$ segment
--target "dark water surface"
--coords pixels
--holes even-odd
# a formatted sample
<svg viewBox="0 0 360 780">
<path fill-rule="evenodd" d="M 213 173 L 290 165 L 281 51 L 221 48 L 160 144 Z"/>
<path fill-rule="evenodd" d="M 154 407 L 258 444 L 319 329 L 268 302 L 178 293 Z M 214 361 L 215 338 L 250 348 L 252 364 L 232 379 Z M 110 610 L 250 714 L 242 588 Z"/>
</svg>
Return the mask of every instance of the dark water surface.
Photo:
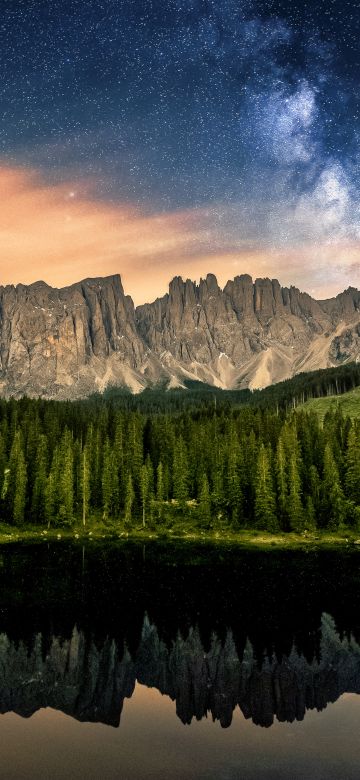
<svg viewBox="0 0 360 780">
<path fill-rule="evenodd" d="M 144 778 L 191 778 L 198 780 L 274 778 L 359 779 L 360 770 L 360 551 L 244 551 L 225 546 L 113 543 L 59 544 L 5 546 L 0 551 L 0 777 L 12 778 L 119 778 L 132 780 Z"/>
</svg>

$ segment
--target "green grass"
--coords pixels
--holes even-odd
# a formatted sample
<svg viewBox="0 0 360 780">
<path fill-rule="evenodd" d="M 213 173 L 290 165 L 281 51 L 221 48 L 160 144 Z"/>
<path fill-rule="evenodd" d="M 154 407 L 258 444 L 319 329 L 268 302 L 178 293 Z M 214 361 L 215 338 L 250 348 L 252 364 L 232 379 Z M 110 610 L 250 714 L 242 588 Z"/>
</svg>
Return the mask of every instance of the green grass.
<svg viewBox="0 0 360 780">
<path fill-rule="evenodd" d="M 336 533 L 318 531 L 299 534 L 293 533 L 285 533 L 271 534 L 264 531 L 246 529 L 236 532 L 224 529 L 220 531 L 210 530 L 203 531 L 189 528 L 172 528 L 154 529 L 138 527 L 128 530 L 118 524 L 100 525 L 90 523 L 86 529 L 76 526 L 72 527 L 45 529 L 29 525 L 18 528 L 0 523 L 0 545 L 22 542 L 72 540 L 82 543 L 106 539 L 110 542 L 116 540 L 145 542 L 158 540 L 172 542 L 201 542 L 213 544 L 230 544 L 242 547 L 257 547 L 262 549 L 281 548 L 317 547 L 322 546 L 333 547 L 353 545 L 360 545 L 360 533 L 353 530 L 343 530 Z"/>
<path fill-rule="evenodd" d="M 317 413 L 322 420 L 327 412 L 332 409 L 340 408 L 344 415 L 353 418 L 360 418 L 360 387 L 358 387 L 353 390 L 338 396 L 332 396 L 310 399 L 303 404 L 300 408 L 306 411 L 313 411 Z"/>
</svg>

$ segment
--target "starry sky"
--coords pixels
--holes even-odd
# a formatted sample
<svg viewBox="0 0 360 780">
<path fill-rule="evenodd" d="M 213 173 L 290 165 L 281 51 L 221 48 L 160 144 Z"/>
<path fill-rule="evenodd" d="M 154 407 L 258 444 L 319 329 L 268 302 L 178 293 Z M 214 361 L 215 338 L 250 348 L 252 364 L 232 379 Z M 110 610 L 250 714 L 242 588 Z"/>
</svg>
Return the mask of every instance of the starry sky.
<svg viewBox="0 0 360 780">
<path fill-rule="evenodd" d="M 213 271 L 222 283 L 240 273 L 279 278 L 282 284 L 294 284 L 318 297 L 330 296 L 350 285 L 360 286 L 360 9 L 354 0 L 107 0 L 1 0 L 0 33 L 0 197 L 0 283 L 30 282 L 42 277 L 51 284 L 65 285 L 84 277 L 121 272 L 126 289 L 138 304 L 164 292 L 170 278 L 176 274 L 197 278 Z"/>
</svg>

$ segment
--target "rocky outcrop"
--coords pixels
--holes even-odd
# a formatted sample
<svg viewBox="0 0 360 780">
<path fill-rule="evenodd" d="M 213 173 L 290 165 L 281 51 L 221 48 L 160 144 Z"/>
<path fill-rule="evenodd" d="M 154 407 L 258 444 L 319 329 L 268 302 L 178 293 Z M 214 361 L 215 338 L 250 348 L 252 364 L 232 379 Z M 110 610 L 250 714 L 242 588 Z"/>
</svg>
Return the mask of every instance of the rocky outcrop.
<svg viewBox="0 0 360 780">
<path fill-rule="evenodd" d="M 80 396 L 105 386 L 111 381 L 131 385 L 133 380 L 137 384 L 136 373 L 143 361 L 146 349 L 136 330 L 133 301 L 124 294 L 119 275 L 100 279 L 88 279 L 63 289 L 54 289 L 42 282 L 26 286 L 22 285 L 0 288 L 0 387 L 5 394 L 22 394 L 66 397 L 75 395 Z"/>
<path fill-rule="evenodd" d="M 359 356 L 360 352 L 360 323 L 353 327 L 343 329 L 339 336 L 337 336 L 332 340 L 329 352 L 330 360 L 331 358 L 335 363 L 346 362 L 351 359 L 354 354 Z"/>
<path fill-rule="evenodd" d="M 225 387 L 247 386 L 260 387 L 287 378 L 297 372 L 315 368 L 324 368 L 348 360 L 360 358 L 360 349 L 356 337 L 346 353 L 339 352 L 333 342 L 350 328 L 357 327 L 360 322 L 360 293 L 353 288 L 328 301 L 317 301 L 294 287 L 282 288 L 277 280 L 256 279 L 254 283 L 249 275 L 238 276 L 220 289 L 215 276 L 210 274 L 198 284 L 177 277 L 171 282 L 168 294 L 152 303 L 136 308 L 136 319 L 140 334 L 152 352 L 159 355 L 162 365 L 179 377 L 188 376 Z"/>
<path fill-rule="evenodd" d="M 0 287 L 0 391 L 4 396 L 21 395 L 66 398 L 82 397 L 111 385 L 125 386 L 136 392 L 150 385 L 174 386 L 183 384 L 185 379 L 195 379 L 225 388 L 244 387 L 260 387 L 287 378 L 297 372 L 325 367 L 360 358 L 360 292 L 352 287 L 333 299 L 318 302 L 294 287 L 282 288 L 277 280 L 257 279 L 254 283 L 249 275 L 237 276 L 221 290 L 214 275 L 209 274 L 198 283 L 176 277 L 170 282 L 169 293 L 152 303 L 134 308 L 131 298 L 125 295 L 119 275 L 83 281 L 62 289 L 54 289 L 43 283 Z"/>
</svg>

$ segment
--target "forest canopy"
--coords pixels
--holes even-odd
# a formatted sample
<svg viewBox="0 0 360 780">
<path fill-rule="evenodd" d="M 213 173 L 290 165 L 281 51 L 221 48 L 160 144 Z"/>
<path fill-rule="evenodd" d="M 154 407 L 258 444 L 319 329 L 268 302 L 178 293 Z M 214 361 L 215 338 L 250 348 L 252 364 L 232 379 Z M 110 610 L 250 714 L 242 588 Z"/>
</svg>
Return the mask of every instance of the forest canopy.
<svg viewBox="0 0 360 780">
<path fill-rule="evenodd" d="M 177 407 L 164 391 L 150 395 L 150 406 L 146 409 L 147 396 L 137 400 L 120 393 L 73 403 L 25 399 L 0 401 L 0 515 L 2 522 L 19 527 L 27 523 L 45 527 L 64 527 L 96 520 L 130 530 L 140 526 L 165 529 L 187 523 L 198 529 L 209 530 L 256 528 L 272 532 L 323 529 L 335 531 L 345 527 L 360 528 L 360 421 L 347 419 L 336 409 L 328 412 L 322 423 L 317 415 L 292 408 L 297 404 L 279 402 L 284 389 L 270 389 L 270 404 L 217 401 L 218 393 L 194 391 L 186 397 L 185 408 Z M 337 379 L 344 389 L 355 379 L 350 371 Z M 298 378 L 294 389 L 303 387 Z M 317 376 L 312 388 L 320 386 Z M 291 395 L 288 384 L 285 399 Z"/>
</svg>

